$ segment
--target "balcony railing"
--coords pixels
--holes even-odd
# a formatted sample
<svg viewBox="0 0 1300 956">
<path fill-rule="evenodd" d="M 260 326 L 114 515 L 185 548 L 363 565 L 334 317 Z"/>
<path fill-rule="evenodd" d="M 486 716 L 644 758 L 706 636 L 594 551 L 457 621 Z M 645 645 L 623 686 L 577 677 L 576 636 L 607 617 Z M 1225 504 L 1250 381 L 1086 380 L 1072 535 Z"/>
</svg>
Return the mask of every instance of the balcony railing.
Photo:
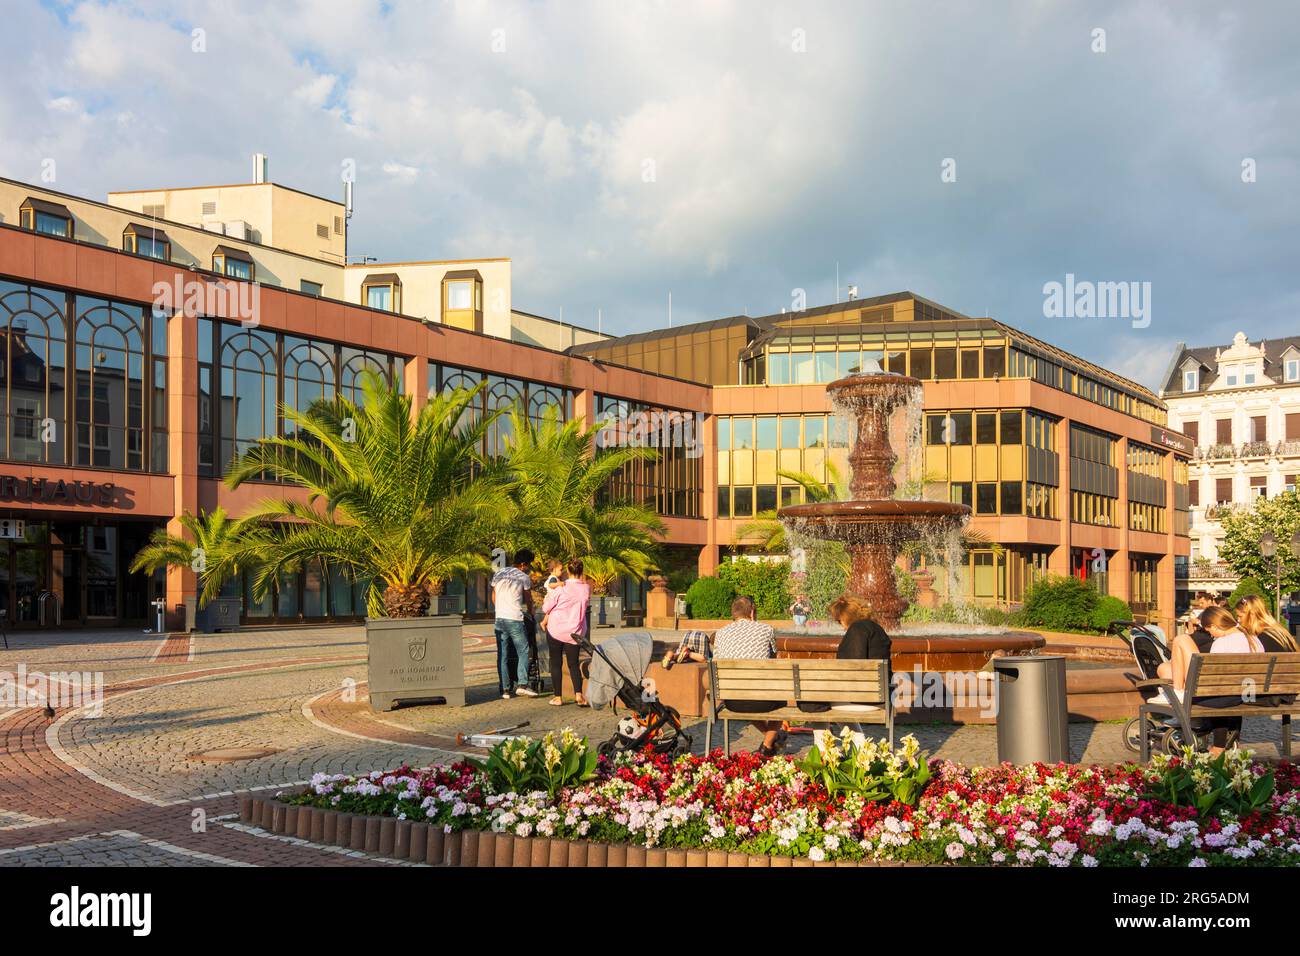
<svg viewBox="0 0 1300 956">
<path fill-rule="evenodd" d="M 1284 456 L 1300 456 L 1300 440 L 1289 440 L 1272 443 L 1265 441 L 1248 442 L 1237 445 L 1220 443 L 1209 446 L 1195 448 L 1193 452 L 1193 460 L 1204 461 L 1267 457 L 1271 455 Z"/>
</svg>

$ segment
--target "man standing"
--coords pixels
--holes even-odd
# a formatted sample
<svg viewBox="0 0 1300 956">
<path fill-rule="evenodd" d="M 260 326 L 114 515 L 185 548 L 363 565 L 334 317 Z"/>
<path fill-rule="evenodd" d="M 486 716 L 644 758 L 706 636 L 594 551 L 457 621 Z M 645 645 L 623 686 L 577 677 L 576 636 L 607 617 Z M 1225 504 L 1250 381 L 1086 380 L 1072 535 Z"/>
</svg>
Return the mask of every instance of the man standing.
<svg viewBox="0 0 1300 956">
<path fill-rule="evenodd" d="M 529 652 L 525 616 L 532 613 L 532 583 L 528 571 L 534 560 L 534 555 L 529 549 L 520 549 L 514 556 L 514 565 L 496 572 L 491 579 L 495 609 L 495 633 L 498 655 L 498 670 L 501 699 L 511 699 L 512 691 L 520 696 L 535 697 L 539 694 L 528 685 Z M 512 647 L 516 656 L 516 672 L 512 681 L 509 659 Z"/>
</svg>

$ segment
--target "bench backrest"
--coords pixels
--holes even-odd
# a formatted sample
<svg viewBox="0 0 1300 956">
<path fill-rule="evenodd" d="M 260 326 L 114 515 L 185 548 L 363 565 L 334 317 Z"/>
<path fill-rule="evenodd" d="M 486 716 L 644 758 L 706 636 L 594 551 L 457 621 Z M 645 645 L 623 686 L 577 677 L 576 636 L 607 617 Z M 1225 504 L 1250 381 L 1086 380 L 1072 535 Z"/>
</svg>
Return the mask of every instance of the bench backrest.
<svg viewBox="0 0 1300 956">
<path fill-rule="evenodd" d="M 1196 654 L 1191 656 L 1186 684 L 1188 698 L 1239 696 L 1249 689 L 1251 696 L 1300 693 L 1300 653 L 1256 653 L 1252 654 Z"/>
<path fill-rule="evenodd" d="M 883 660 L 798 659 L 724 660 L 713 659 L 711 663 L 715 707 L 725 700 L 759 700 L 838 703 L 887 704 L 889 699 L 889 661 Z"/>
</svg>

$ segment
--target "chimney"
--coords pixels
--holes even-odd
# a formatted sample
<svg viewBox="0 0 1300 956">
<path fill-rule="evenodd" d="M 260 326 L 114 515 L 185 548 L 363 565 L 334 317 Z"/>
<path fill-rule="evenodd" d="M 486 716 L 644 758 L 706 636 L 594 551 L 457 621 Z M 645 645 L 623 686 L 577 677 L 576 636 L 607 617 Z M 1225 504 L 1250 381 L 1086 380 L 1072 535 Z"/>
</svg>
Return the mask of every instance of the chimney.
<svg viewBox="0 0 1300 956">
<path fill-rule="evenodd" d="M 268 172 L 269 160 L 267 155 L 263 153 L 255 153 L 253 157 L 253 164 L 254 168 L 253 179 L 254 184 L 260 184 L 268 182 Z"/>
</svg>

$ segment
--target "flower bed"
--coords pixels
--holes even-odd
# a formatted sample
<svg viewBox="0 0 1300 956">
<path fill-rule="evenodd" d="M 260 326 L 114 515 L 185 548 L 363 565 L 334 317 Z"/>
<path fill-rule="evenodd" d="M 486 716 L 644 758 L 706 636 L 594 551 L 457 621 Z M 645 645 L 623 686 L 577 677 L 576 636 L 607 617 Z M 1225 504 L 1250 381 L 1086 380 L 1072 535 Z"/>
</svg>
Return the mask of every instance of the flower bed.
<svg viewBox="0 0 1300 956">
<path fill-rule="evenodd" d="M 567 841 L 608 844 L 611 857 L 670 850 L 708 851 L 710 862 L 743 853 L 776 861 L 1069 866 L 1300 865 L 1300 772 L 1294 764 L 1256 764 L 1244 750 L 1214 760 L 1204 755 L 1156 758 L 1150 766 L 1084 767 L 1071 765 L 967 768 L 948 761 L 927 761 L 910 736 L 896 750 L 854 734 L 836 738 L 822 732 L 805 761 L 751 754 L 667 757 L 628 753 L 587 768 L 586 743 L 567 733 L 538 743 L 500 749 L 486 765 L 471 761 L 418 769 L 406 767 L 359 777 L 319 775 L 300 793 L 279 796 L 288 809 L 309 807 L 422 826 L 450 844 L 462 833 L 485 839 Z M 523 784 L 518 792 L 498 785 L 505 767 Z M 530 772 L 550 773 L 541 787 L 528 781 Z"/>
</svg>

